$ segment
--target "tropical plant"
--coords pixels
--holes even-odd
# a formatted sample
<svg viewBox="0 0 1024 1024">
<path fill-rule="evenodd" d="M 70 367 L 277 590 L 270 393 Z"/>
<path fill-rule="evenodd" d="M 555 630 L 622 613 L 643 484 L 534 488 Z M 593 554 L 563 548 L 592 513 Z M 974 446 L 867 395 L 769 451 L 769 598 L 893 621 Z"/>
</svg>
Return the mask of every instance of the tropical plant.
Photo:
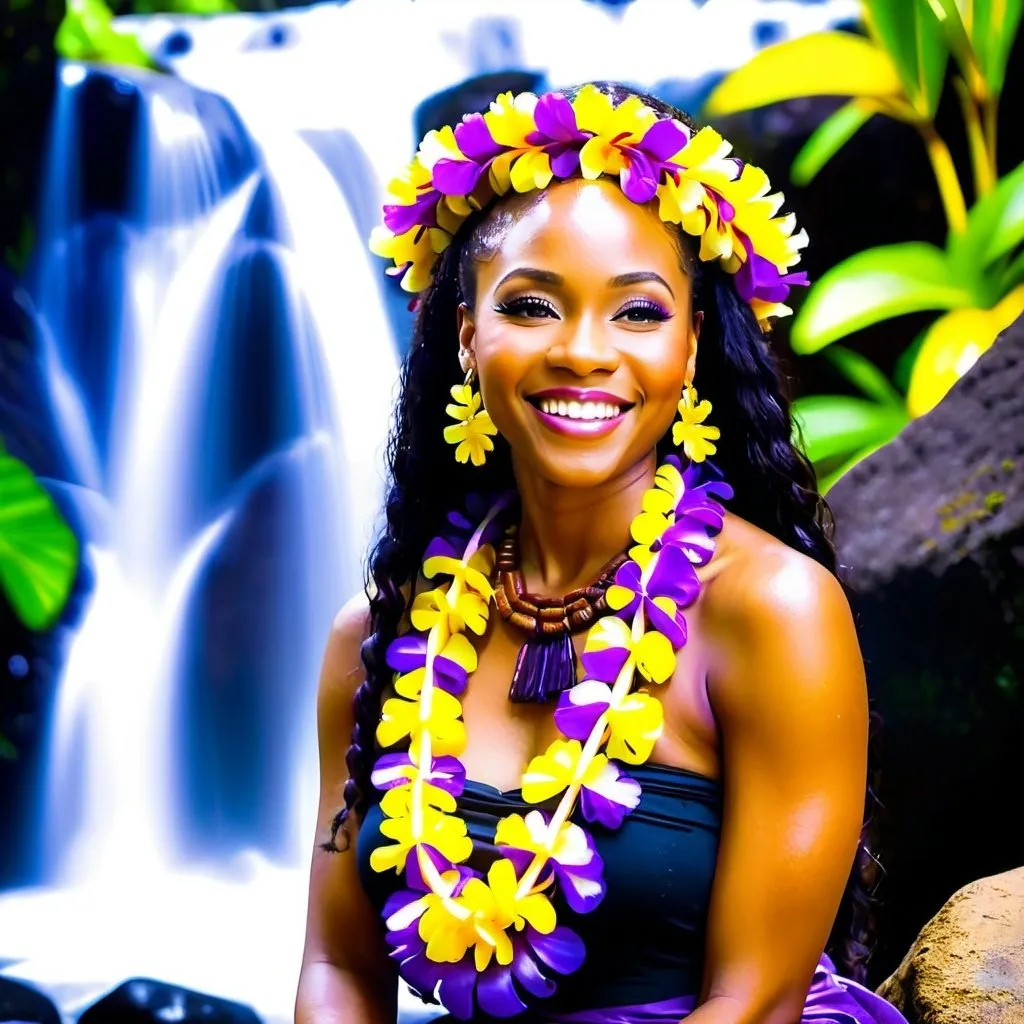
<svg viewBox="0 0 1024 1024">
<path fill-rule="evenodd" d="M 8 454 L 0 443 L 0 586 L 16 616 L 29 629 L 40 631 L 48 629 L 54 624 L 66 605 L 77 570 L 79 550 L 77 539 L 58 511 L 52 500 L 26 465 Z M 0 759 L 13 759 L 16 755 L 13 745 L 0 734 Z"/>
<path fill-rule="evenodd" d="M 819 126 L 796 156 L 791 172 L 794 183 L 804 185 L 877 113 L 906 123 L 920 134 L 936 179 L 949 229 L 944 249 L 917 240 L 881 246 L 858 253 L 826 272 L 808 294 L 792 326 L 791 346 L 798 355 L 823 351 L 866 397 L 814 395 L 798 399 L 794 406 L 808 454 L 819 470 L 824 491 L 859 460 L 893 438 L 910 419 L 930 411 L 1024 308 L 1024 166 L 999 179 L 996 158 L 998 111 L 1009 55 L 1024 12 L 1024 0 L 861 0 L 865 35 L 837 31 L 812 34 L 768 47 L 723 81 L 708 99 L 707 113 L 721 115 L 806 96 L 842 96 L 850 99 Z M 901 356 L 894 383 L 864 357 L 833 344 L 863 328 L 907 313 L 942 311 Z M 970 151 L 975 203 L 970 209 L 947 143 L 936 128 L 935 119 L 951 56 L 956 67 L 951 82 L 958 96 Z"/>
<path fill-rule="evenodd" d="M 49 630 L 61 613 L 69 596 L 78 566 L 78 542 L 49 495 L 26 465 L 6 452 L 0 444 L 0 586 L 16 616 L 27 628 L 37 631 Z"/>
<path fill-rule="evenodd" d="M 54 44 L 59 56 L 71 60 L 155 69 L 156 64 L 135 35 L 125 28 L 115 24 L 114 10 L 103 0 L 67 0 L 65 16 L 58 29 Z M 237 11 L 233 0 L 132 0 L 130 12 L 136 14 L 170 13 L 179 14 L 209 15 Z"/>
</svg>

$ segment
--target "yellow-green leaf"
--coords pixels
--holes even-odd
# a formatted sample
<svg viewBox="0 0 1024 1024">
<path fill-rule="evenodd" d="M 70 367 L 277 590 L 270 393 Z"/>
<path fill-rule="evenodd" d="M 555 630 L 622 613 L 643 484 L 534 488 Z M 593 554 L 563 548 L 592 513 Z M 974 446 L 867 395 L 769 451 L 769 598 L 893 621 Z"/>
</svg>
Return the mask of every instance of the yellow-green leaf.
<svg viewBox="0 0 1024 1024">
<path fill-rule="evenodd" d="M 58 28 L 54 43 L 57 53 L 68 60 L 87 61 L 126 66 L 155 67 L 154 62 L 134 35 L 117 30 L 113 24 L 113 13 L 103 0 L 69 0 L 64 18 Z"/>
<path fill-rule="evenodd" d="M 1024 285 L 1006 297 L 992 309 L 959 309 L 940 317 L 928 330 L 913 366 L 907 396 L 907 407 L 912 416 L 921 416 L 935 407 L 954 385 L 995 341 L 998 335 L 1024 311 Z"/>
<path fill-rule="evenodd" d="M 872 324 L 907 313 L 935 309 L 950 309 L 977 304 L 975 293 L 954 275 L 944 252 L 926 243 L 910 242 L 873 248 L 854 255 L 830 270 L 812 287 L 792 327 L 791 344 L 797 354 L 810 354 L 843 337 Z"/>
<path fill-rule="evenodd" d="M 866 446 L 883 442 L 894 436 L 907 422 L 906 410 L 901 406 L 883 405 L 856 397 L 833 395 L 811 395 L 798 398 L 792 405 L 793 415 L 802 435 L 803 449 L 813 464 L 844 459 Z"/>
<path fill-rule="evenodd" d="M 848 102 L 823 121 L 808 139 L 795 158 L 791 170 L 791 176 L 794 183 L 801 186 L 809 183 L 832 157 L 880 108 L 869 100 L 858 98 Z"/>
<path fill-rule="evenodd" d="M 24 464 L 7 454 L 0 451 L 0 583 L 16 615 L 29 629 L 42 630 L 52 625 L 62 611 L 70 592 L 77 568 L 78 546 L 76 538 L 61 516 L 51 498 Z"/>
<path fill-rule="evenodd" d="M 763 49 L 745 65 L 728 75 L 709 97 L 706 107 L 707 114 L 714 116 L 755 108 L 784 100 L 819 95 L 889 98 L 896 98 L 902 95 L 901 82 L 891 59 L 883 50 L 865 38 L 845 32 L 821 32 L 793 39 Z"/>
</svg>

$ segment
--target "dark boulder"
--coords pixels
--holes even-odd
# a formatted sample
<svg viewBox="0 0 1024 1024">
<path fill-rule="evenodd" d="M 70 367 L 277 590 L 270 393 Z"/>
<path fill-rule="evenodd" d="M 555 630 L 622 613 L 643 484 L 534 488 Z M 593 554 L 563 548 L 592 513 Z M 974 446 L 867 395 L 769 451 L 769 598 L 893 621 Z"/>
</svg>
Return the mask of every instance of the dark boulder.
<svg viewBox="0 0 1024 1024">
<path fill-rule="evenodd" d="M 61 1024 L 61 1017 L 59 1011 L 49 999 L 32 987 L 5 977 L 0 976 L 0 1022 L 22 1022 L 22 1024 Z"/>
<path fill-rule="evenodd" d="M 165 1024 L 168 1020 L 178 1024 L 260 1024 L 260 1018 L 247 1006 L 151 979 L 137 978 L 126 981 L 87 1009 L 80 1017 L 78 1024 Z"/>
<path fill-rule="evenodd" d="M 874 704 L 884 717 L 881 789 L 883 809 L 881 857 L 886 871 L 880 918 L 881 945 L 875 966 L 881 977 L 893 970 L 925 922 L 965 883 L 1024 864 L 1024 830 L 1019 812 L 1024 803 L 1024 535 L 1024 317 L 1013 324 L 931 413 L 911 423 L 896 439 L 846 474 L 827 495 L 836 515 L 839 562 L 849 584 Z"/>
</svg>

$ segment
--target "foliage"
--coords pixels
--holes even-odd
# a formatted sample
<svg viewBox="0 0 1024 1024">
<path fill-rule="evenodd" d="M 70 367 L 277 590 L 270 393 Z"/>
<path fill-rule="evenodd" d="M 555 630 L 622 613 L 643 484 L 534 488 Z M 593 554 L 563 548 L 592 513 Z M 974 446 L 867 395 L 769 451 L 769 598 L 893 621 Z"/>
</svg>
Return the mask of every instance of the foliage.
<svg viewBox="0 0 1024 1024">
<path fill-rule="evenodd" d="M 860 251 L 825 273 L 808 294 L 793 324 L 791 343 L 798 355 L 824 351 L 866 397 L 812 396 L 798 399 L 793 408 L 808 452 L 820 472 L 823 491 L 861 459 L 893 438 L 910 418 L 929 412 L 1024 307 L 1024 166 L 999 179 L 996 161 L 998 109 L 1008 58 L 1024 12 L 1024 0 L 861 0 L 865 35 L 825 31 L 768 47 L 723 81 L 708 100 L 707 113 L 720 115 L 805 96 L 844 96 L 849 100 L 819 126 L 796 156 L 791 172 L 794 183 L 804 186 L 877 113 L 902 121 L 918 131 L 928 153 L 949 226 L 945 248 L 912 241 Z M 833 344 L 864 328 L 906 313 L 942 312 L 901 358 L 895 387 L 867 360 Z M 958 96 L 969 145 L 975 202 L 970 210 L 947 144 L 935 127 L 935 117 L 952 60 L 952 85 Z"/>
<path fill-rule="evenodd" d="M 46 630 L 54 624 L 67 602 L 78 566 L 78 541 L 51 499 L 26 465 L 0 449 L 0 585 L 17 617 L 31 630 Z"/>
<path fill-rule="evenodd" d="M 134 67 L 154 68 L 155 64 L 134 34 L 114 25 L 114 12 L 104 0 L 68 0 L 65 16 L 58 30 L 55 43 L 58 54 L 67 59 Z M 129 13 L 140 14 L 170 13 L 208 16 L 238 10 L 232 0 L 132 0 Z"/>
</svg>

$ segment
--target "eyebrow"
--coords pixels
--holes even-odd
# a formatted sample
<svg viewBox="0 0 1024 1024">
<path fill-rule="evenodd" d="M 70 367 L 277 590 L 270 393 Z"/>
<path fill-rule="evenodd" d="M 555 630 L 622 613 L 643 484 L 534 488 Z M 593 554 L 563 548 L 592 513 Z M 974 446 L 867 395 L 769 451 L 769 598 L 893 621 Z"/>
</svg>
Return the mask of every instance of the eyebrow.
<svg viewBox="0 0 1024 1024">
<path fill-rule="evenodd" d="M 496 286 L 496 290 L 513 278 L 523 278 L 541 283 L 560 285 L 564 283 L 564 278 L 557 273 L 537 268 L 521 267 L 512 270 L 501 279 Z M 665 279 L 653 271 L 636 271 L 615 276 L 609 281 L 610 287 L 617 288 L 644 282 L 653 282 L 661 284 L 674 299 L 674 292 Z"/>
</svg>

